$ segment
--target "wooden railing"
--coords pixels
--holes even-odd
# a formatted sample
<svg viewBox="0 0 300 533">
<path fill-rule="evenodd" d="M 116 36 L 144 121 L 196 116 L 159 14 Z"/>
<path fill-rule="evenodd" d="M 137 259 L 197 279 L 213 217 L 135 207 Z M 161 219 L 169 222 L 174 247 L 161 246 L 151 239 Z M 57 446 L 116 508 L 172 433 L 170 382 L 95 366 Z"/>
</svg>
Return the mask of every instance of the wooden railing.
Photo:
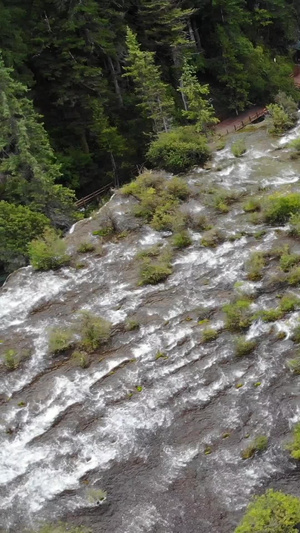
<svg viewBox="0 0 300 533">
<path fill-rule="evenodd" d="M 110 182 L 101 188 L 80 199 L 76 202 L 76 206 L 79 208 L 84 207 L 90 203 L 95 199 L 99 198 L 109 191 L 112 187 L 114 182 Z"/>
<path fill-rule="evenodd" d="M 243 128 L 249 124 L 262 117 L 266 115 L 267 111 L 266 107 L 263 110 L 259 111 L 252 115 L 250 115 L 242 120 L 238 123 L 233 124 L 232 128 L 227 128 L 218 132 L 218 135 L 222 136 L 226 135 L 235 131 L 237 131 Z"/>
</svg>

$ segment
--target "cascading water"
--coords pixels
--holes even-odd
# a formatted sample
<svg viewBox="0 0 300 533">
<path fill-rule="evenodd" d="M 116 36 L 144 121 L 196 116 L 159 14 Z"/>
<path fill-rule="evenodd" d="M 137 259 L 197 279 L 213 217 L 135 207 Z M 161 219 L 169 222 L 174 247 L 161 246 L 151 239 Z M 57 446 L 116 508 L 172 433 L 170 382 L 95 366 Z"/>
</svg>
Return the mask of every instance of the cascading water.
<svg viewBox="0 0 300 533">
<path fill-rule="evenodd" d="M 285 359 L 294 350 L 289 334 L 300 312 L 295 312 L 276 322 L 276 328 L 287 333 L 286 341 L 279 343 L 269 334 L 271 326 L 257 319 L 248 330 L 247 337 L 260 340 L 257 349 L 247 357 L 237 358 L 234 354 L 233 335 L 224 330 L 213 343 L 202 344 L 199 311 L 209 308 L 212 326 L 222 330 L 224 319 L 222 307 L 230 300 L 235 282 L 247 280 L 244 266 L 252 251 L 268 250 L 277 237 L 277 228 L 267 228 L 259 241 L 252 236 L 260 227 L 251 225 L 238 204 L 226 214 L 218 215 L 217 224 L 229 236 L 243 231 L 241 238 L 227 240 L 213 249 L 200 245 L 201 232 L 192 232 L 193 245 L 181 252 L 177 252 L 173 261 L 174 271 L 167 281 L 154 286 L 138 287 L 134 258 L 137 252 L 152 245 L 165 242 L 166 236 L 144 226 L 117 242 L 106 242 L 104 257 L 85 256 L 85 269 L 64 268 L 56 272 L 34 273 L 29 266 L 12 275 L 0 292 L 1 339 L 4 345 L 29 350 L 31 355 L 17 370 L 1 373 L 0 460 L 0 525 L 7 531 L 21 531 L 42 521 L 53 522 L 59 519 L 90 526 L 94 532 L 135 533 L 228 533 L 232 532 L 251 496 L 269 486 L 288 488 L 294 493 L 299 493 L 295 468 L 284 448 L 290 424 L 300 418 L 299 378 L 286 370 Z M 233 158 L 229 146 L 215 155 L 211 170 L 193 171 L 186 178 L 194 192 L 208 186 L 253 193 L 266 188 L 271 191 L 287 186 L 297 189 L 300 171 L 300 164 L 285 157 L 285 150 L 276 150 L 298 136 L 300 125 L 277 142 L 268 138 L 263 129 L 243 134 L 249 151 L 240 159 Z M 117 325 L 129 317 L 136 316 L 141 324 L 140 330 L 115 333 L 102 359 L 95 359 L 88 369 L 82 369 L 63 361 L 58 365 L 48 353 L 48 333 L 51 326 L 71 325 L 79 309 L 88 309 Z M 259 434 L 268 435 L 270 443 L 266 452 L 245 462 L 240 455 L 250 438 Z M 263 292 L 263 282 L 246 282 L 243 289 L 259 295 L 252 305 L 254 309 L 269 305 L 275 295 Z M 117 195 L 110 201 L 112 210 L 121 217 L 130 201 Z M 92 220 L 78 223 L 70 236 L 71 248 L 79 232 L 91 233 Z M 201 213 L 205 211 L 201 196 L 197 195 L 189 203 L 188 208 Z M 108 495 L 102 502 L 90 497 L 94 489 L 102 489 Z"/>
</svg>

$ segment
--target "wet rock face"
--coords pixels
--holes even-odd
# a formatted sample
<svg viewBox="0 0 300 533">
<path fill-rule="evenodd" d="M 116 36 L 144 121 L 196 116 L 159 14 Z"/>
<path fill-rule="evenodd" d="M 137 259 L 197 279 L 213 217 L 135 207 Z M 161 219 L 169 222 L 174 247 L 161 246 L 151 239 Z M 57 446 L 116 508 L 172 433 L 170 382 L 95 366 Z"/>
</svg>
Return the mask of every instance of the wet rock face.
<svg viewBox="0 0 300 533">
<path fill-rule="evenodd" d="M 165 244 L 169 237 L 141 224 L 131 213 L 136 200 L 116 194 L 99 214 L 76 225 L 67 237 L 69 248 L 75 256 L 72 266 L 56 272 L 34 273 L 30 266 L 15 273 L 0 291 L 1 353 L 8 349 L 31 351 L 18 368 L 9 372 L 2 366 L 0 376 L 0 524 L 8 531 L 19 531 L 42 520 L 49 522 L 61 519 L 90 527 L 95 532 L 232 533 L 252 494 L 271 486 L 300 496 L 299 473 L 285 449 L 291 426 L 299 417 L 299 377 L 287 371 L 286 362 L 296 352 L 290 334 L 299 317 L 298 308 L 274 323 L 263 322 L 258 316 L 245 332 L 248 340 L 256 340 L 255 350 L 241 358 L 235 355 L 235 334 L 225 329 L 222 307 L 242 292 L 252 295 L 251 313 L 277 306 L 285 285 L 271 278 L 278 268 L 278 260 L 270 259 L 260 280 L 248 282 L 246 264 L 253 251 L 265 251 L 287 242 L 286 228 L 279 234 L 275 228 L 252 224 L 242 208 L 246 196 L 284 188 L 297 191 L 300 166 L 297 160 L 286 160 L 285 151 L 275 149 L 284 142 L 268 138 L 263 130 L 244 134 L 248 152 L 239 160 L 232 156 L 229 146 L 215 155 L 211 170 L 195 171 L 186 177 L 193 195 L 180 209 L 185 213 L 206 215 L 208 222 L 224 232 L 225 241 L 208 248 L 200 243 L 206 228 L 191 229 L 192 245 L 182 251 L 177 251 L 172 259 L 173 273 L 163 284 L 139 286 L 136 253 L 157 244 Z M 68 351 L 54 358 L 48 351 L 49 327 L 72 327 L 80 309 L 87 309 L 113 323 L 113 337 L 92 355 L 88 369 L 75 365 Z M 258 434 L 269 437 L 268 449 L 245 461 L 240 454 Z M 92 252 L 80 255 L 84 268 L 76 269 L 77 248 L 84 240 L 102 247 L 101 253 Z M 215 190 L 238 193 L 226 212 Z M 107 225 L 107 218 L 113 221 L 114 233 L 104 237 L 92 234 Z M 216 337 L 203 343 L 203 331 L 206 327 L 217 331 Z M 128 320 L 137 321 L 139 328 L 124 328 Z M 287 337 L 278 341 L 278 331 L 284 331 Z M 300 126 L 290 135 L 299 136 Z M 300 296 L 298 287 L 291 291 Z"/>
</svg>

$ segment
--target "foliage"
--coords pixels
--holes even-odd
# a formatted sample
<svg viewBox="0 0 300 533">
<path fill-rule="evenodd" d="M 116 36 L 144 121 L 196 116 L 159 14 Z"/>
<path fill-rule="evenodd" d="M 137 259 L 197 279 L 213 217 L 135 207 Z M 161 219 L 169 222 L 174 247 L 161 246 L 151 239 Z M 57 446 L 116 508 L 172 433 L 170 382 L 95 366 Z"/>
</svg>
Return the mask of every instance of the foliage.
<svg viewBox="0 0 300 533">
<path fill-rule="evenodd" d="M 92 252 L 95 250 L 95 246 L 92 243 L 88 242 L 82 242 L 77 249 L 77 252 L 80 253 L 85 253 Z"/>
<path fill-rule="evenodd" d="M 172 267 L 169 262 L 161 260 L 154 263 L 149 260 L 145 259 L 142 264 L 140 270 L 140 278 L 139 285 L 154 284 L 161 282 L 166 280 L 168 276 L 172 274 Z"/>
<path fill-rule="evenodd" d="M 287 360 L 287 367 L 295 374 L 300 374 L 300 357 L 298 357 L 291 359 Z"/>
<path fill-rule="evenodd" d="M 289 272 L 290 268 L 294 266 L 300 262 L 300 255 L 296 254 L 292 254 L 287 251 L 281 255 L 280 260 L 280 268 L 285 272 Z"/>
<path fill-rule="evenodd" d="M 255 349 L 257 344 L 256 341 L 252 340 L 247 340 L 246 337 L 241 336 L 236 339 L 235 346 L 236 354 L 237 356 L 241 356 L 246 355 L 250 353 Z"/>
<path fill-rule="evenodd" d="M 300 301 L 298 297 L 292 294 L 287 294 L 283 296 L 282 297 L 280 303 L 280 309 L 284 314 L 294 311 L 299 305 Z"/>
<path fill-rule="evenodd" d="M 84 310 L 80 312 L 78 320 L 78 331 L 81 338 L 80 342 L 80 346 L 87 352 L 93 352 L 97 350 L 102 344 L 108 341 L 111 335 L 111 323 L 103 318 L 92 314 L 91 312 Z"/>
<path fill-rule="evenodd" d="M 268 197 L 266 202 L 264 206 L 263 214 L 266 221 L 273 224 L 283 224 L 288 221 L 292 214 L 299 212 L 300 208 L 300 193 L 292 193 L 285 195 L 281 195 L 280 193 L 276 193 Z"/>
<path fill-rule="evenodd" d="M 292 338 L 295 343 L 300 343 L 300 321 L 295 327 L 293 330 L 292 334 Z"/>
<path fill-rule="evenodd" d="M 88 367 L 90 363 L 90 361 L 89 354 L 86 352 L 82 350 L 77 350 L 72 353 L 72 359 L 74 360 L 75 364 L 77 364 L 83 369 Z"/>
<path fill-rule="evenodd" d="M 207 247 L 216 247 L 216 246 L 224 241 L 224 236 L 222 232 L 217 228 L 212 228 L 204 233 L 201 239 L 201 242 L 202 246 Z"/>
<path fill-rule="evenodd" d="M 297 213 L 295 213 L 291 215 L 289 222 L 291 229 L 291 234 L 295 236 L 300 236 L 300 215 Z"/>
<path fill-rule="evenodd" d="M 156 65 L 154 59 L 155 53 L 147 51 L 142 51 L 135 35 L 128 26 L 127 31 L 126 45 L 128 50 L 127 65 L 125 68 L 126 73 L 125 76 L 130 76 L 134 82 L 136 92 L 140 100 L 139 106 L 141 107 L 147 117 L 153 121 L 154 130 L 157 134 L 161 131 L 169 132 L 170 126 L 174 112 L 174 102 L 172 97 L 168 93 L 168 86 L 162 81 L 160 70 Z"/>
<path fill-rule="evenodd" d="M 282 133 L 288 129 L 293 125 L 293 122 L 285 111 L 280 105 L 276 104 L 269 104 L 267 108 L 272 120 L 272 125 L 271 132 L 278 134 Z"/>
<path fill-rule="evenodd" d="M 192 244 L 192 240 L 188 232 L 189 231 L 184 230 L 182 231 L 174 234 L 172 241 L 173 247 L 181 249 L 189 246 Z"/>
<path fill-rule="evenodd" d="M 273 322 L 283 318 L 284 314 L 284 312 L 279 308 L 273 308 L 275 309 L 263 310 L 260 314 L 260 315 L 263 321 L 266 322 Z"/>
<path fill-rule="evenodd" d="M 152 142 L 147 153 L 147 157 L 151 164 L 157 168 L 162 168 L 167 171 L 174 172 L 182 172 L 187 170 L 194 166 L 203 164 L 209 158 L 209 151 L 206 138 L 201 134 L 196 132 L 194 128 L 189 125 L 184 127 L 178 127 L 167 133 L 163 132 L 155 139 Z"/>
<path fill-rule="evenodd" d="M 241 455 L 243 459 L 248 459 L 254 456 L 255 453 L 263 451 L 267 449 L 268 443 L 268 438 L 265 436 L 261 435 L 256 437 L 252 443 L 250 443 L 248 447 L 243 450 Z"/>
<path fill-rule="evenodd" d="M 27 89 L 22 83 L 15 81 L 11 69 L 6 68 L 0 56 L 0 82 L 1 90 L 0 115 L 1 123 L 0 146 L 0 166 L 2 193 L 2 198 L 17 205 L 24 204 L 34 211 L 43 212 L 56 226 L 67 227 L 74 218 L 75 214 L 74 205 L 74 192 L 55 183 L 61 176 L 60 167 L 55 161 L 54 154 L 49 142 L 48 136 L 40 120 L 41 118 L 34 109 L 32 101 L 27 98 Z"/>
<path fill-rule="evenodd" d="M 293 429 L 293 440 L 289 443 L 287 447 L 289 450 L 292 457 L 297 460 L 300 460 L 300 423 L 296 423 Z"/>
<path fill-rule="evenodd" d="M 256 281 L 262 279 L 262 272 L 265 265 L 265 257 L 263 253 L 264 252 L 253 252 L 246 265 L 247 271 L 247 275 L 248 279 L 252 281 Z"/>
<path fill-rule="evenodd" d="M 67 328 L 54 327 L 50 330 L 49 339 L 49 352 L 55 355 L 62 353 L 68 350 L 72 346 L 73 342 L 73 333 L 71 329 Z"/>
<path fill-rule="evenodd" d="M 135 196 L 140 202 L 134 209 L 134 214 L 145 219 L 146 221 L 151 223 L 152 227 L 158 231 L 163 230 L 182 231 L 186 224 L 186 218 L 178 209 L 180 201 L 188 196 L 189 190 L 185 182 L 179 178 L 175 177 L 169 180 L 166 179 L 157 173 L 146 172 L 139 176 L 136 180 L 127 185 L 123 186 L 121 190 L 122 194 Z"/>
<path fill-rule="evenodd" d="M 232 331 L 237 331 L 242 330 L 247 328 L 251 325 L 252 319 L 250 311 L 250 301 L 246 299 L 240 299 L 230 304 L 226 304 L 223 308 L 226 318 L 225 324 L 226 328 Z"/>
<path fill-rule="evenodd" d="M 245 141 L 243 140 L 238 140 L 232 144 L 231 150 L 234 156 L 236 157 L 240 157 L 245 153 L 247 149 L 246 148 Z"/>
<path fill-rule="evenodd" d="M 140 328 L 140 324 L 137 320 L 133 319 L 128 319 L 125 324 L 125 331 L 132 331 Z"/>
<path fill-rule="evenodd" d="M 70 261 L 70 257 L 66 252 L 67 247 L 65 241 L 59 237 L 53 228 L 46 228 L 41 237 L 32 241 L 28 246 L 28 251 L 30 262 L 34 269 L 44 271 L 52 269 L 57 269 L 69 263 Z"/>
<path fill-rule="evenodd" d="M 11 371 L 16 369 L 19 365 L 20 361 L 20 357 L 17 351 L 13 349 L 8 349 L 4 354 L 4 364 L 7 369 Z"/>
<path fill-rule="evenodd" d="M 251 212 L 260 211 L 261 205 L 261 204 L 260 200 L 254 197 L 255 198 L 249 198 L 245 203 L 243 206 L 244 211 L 247 212 Z"/>
<path fill-rule="evenodd" d="M 208 85 L 201 85 L 196 76 L 196 68 L 185 59 L 183 63 L 182 73 L 178 90 L 185 98 L 184 100 L 186 109 L 181 113 L 189 120 L 195 122 L 195 128 L 197 132 L 205 132 L 209 126 L 216 124 L 218 120 L 215 116 L 215 111 L 208 98 L 209 94 L 209 89 Z"/>
<path fill-rule="evenodd" d="M 0 263 L 7 271 L 11 271 L 27 263 L 28 257 L 28 245 L 31 240 L 39 236 L 50 222 L 43 214 L 32 211 L 29 207 L 19 205 L 19 206 L 4 201 L 0 201 Z"/>
<path fill-rule="evenodd" d="M 239 525 L 235 530 L 235 533 L 297 533 L 300 520 L 300 500 L 293 496 L 280 492 L 276 492 L 271 489 L 259 497 L 257 495 L 249 505 L 246 513 Z"/>
<path fill-rule="evenodd" d="M 204 343 L 210 342 L 214 340 L 218 337 L 218 332 L 216 329 L 212 328 L 205 328 L 202 332 L 202 338 Z"/>
</svg>

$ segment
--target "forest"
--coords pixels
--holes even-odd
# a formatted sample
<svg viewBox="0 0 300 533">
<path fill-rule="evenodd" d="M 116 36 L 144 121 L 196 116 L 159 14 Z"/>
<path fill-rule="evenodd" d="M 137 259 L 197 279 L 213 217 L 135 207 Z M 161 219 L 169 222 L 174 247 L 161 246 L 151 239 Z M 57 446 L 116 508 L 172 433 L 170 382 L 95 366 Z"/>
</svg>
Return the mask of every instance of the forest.
<svg viewBox="0 0 300 533">
<path fill-rule="evenodd" d="M 26 262 L 26 244 L 42 232 L 48 224 L 64 231 L 78 217 L 73 200 L 110 182 L 118 185 L 133 178 L 143 166 L 161 166 L 175 172 L 186 169 L 186 159 L 196 164 L 208 158 L 207 137 L 211 126 L 231 113 L 237 113 L 252 105 L 270 103 L 279 90 L 295 97 L 295 89 L 290 76 L 293 66 L 299 27 L 300 8 L 298 0 L 101 0 L 1 0 L 0 5 L 1 36 L 0 83 L 1 148 L 0 175 L 0 252 L 2 269 L 12 270 Z M 168 154 L 182 151 L 182 160 L 165 162 L 166 144 Z M 187 142 L 192 147 L 186 154 L 183 148 Z"/>
</svg>

